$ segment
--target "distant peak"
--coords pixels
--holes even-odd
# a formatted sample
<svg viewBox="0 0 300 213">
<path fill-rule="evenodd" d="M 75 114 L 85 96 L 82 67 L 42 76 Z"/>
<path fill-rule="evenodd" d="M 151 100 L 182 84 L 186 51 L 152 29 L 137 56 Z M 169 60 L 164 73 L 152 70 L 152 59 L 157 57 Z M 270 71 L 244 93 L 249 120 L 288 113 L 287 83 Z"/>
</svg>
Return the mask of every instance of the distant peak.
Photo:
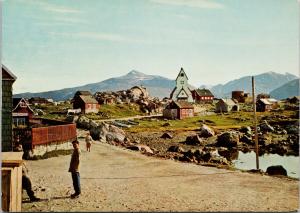
<svg viewBox="0 0 300 213">
<path fill-rule="evenodd" d="M 136 70 L 134 70 L 130 71 L 127 75 L 133 75 L 144 76 L 145 74 Z"/>
</svg>

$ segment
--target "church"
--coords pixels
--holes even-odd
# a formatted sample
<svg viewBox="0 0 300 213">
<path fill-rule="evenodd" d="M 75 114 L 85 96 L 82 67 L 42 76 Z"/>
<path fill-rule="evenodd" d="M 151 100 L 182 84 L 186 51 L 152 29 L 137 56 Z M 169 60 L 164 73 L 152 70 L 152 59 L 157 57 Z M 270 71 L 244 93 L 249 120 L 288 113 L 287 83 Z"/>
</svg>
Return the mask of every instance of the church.
<svg viewBox="0 0 300 213">
<path fill-rule="evenodd" d="M 186 74 L 183 69 L 182 67 L 181 69 L 175 81 L 176 81 L 176 85 L 172 92 L 171 91 L 170 98 L 174 101 L 182 101 L 193 102 L 193 98 L 192 93 L 189 87 L 188 86 L 188 78 Z"/>
</svg>

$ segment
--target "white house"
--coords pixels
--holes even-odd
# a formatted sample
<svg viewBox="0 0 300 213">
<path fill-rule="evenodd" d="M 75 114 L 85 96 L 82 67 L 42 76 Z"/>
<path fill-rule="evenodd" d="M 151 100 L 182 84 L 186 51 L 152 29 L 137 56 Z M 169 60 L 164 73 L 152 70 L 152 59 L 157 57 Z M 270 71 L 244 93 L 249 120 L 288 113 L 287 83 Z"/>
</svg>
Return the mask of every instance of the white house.
<svg viewBox="0 0 300 213">
<path fill-rule="evenodd" d="M 188 78 L 186 74 L 183 69 L 182 67 L 181 69 L 175 81 L 176 81 L 176 85 L 170 95 L 170 98 L 175 101 L 182 101 L 193 102 L 193 99 L 191 91 L 188 86 Z"/>
</svg>

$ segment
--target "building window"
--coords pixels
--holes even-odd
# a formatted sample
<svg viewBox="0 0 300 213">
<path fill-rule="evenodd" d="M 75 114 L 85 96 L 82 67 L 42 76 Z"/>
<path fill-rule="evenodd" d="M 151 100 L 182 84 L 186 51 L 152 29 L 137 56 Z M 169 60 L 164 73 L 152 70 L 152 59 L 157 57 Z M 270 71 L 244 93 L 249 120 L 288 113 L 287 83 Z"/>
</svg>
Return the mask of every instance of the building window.
<svg viewBox="0 0 300 213">
<path fill-rule="evenodd" d="M 184 82 L 185 81 L 180 81 L 180 85 L 181 83 L 183 86 Z"/>
<path fill-rule="evenodd" d="M 14 118 L 13 119 L 13 123 L 15 126 L 26 125 L 26 119 L 23 117 L 16 117 Z"/>
</svg>

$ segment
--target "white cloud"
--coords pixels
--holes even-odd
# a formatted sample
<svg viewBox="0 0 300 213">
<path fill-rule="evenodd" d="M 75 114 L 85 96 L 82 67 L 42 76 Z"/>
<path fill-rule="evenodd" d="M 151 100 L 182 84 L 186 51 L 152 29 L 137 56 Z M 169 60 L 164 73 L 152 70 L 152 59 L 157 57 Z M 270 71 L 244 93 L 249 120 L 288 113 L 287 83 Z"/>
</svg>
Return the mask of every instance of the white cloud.
<svg viewBox="0 0 300 213">
<path fill-rule="evenodd" d="M 161 4 L 165 4 L 175 6 L 184 6 L 198 8 L 215 9 L 220 9 L 224 8 L 224 5 L 213 1 L 211 0 L 151 0 L 152 2 Z"/>
<path fill-rule="evenodd" d="M 55 13 L 65 14 L 76 13 L 81 13 L 82 11 L 75 9 L 75 8 L 63 6 L 55 4 L 40 0 L 17 0 L 21 3 L 27 4 L 31 4 L 37 6 L 41 9 L 47 11 Z"/>
<path fill-rule="evenodd" d="M 91 32 L 82 32 L 72 33 L 54 32 L 49 33 L 55 36 L 62 36 L 73 37 L 91 39 L 104 41 L 108 41 L 125 42 L 143 42 L 143 40 L 136 39 L 130 38 L 129 37 L 118 34 L 105 33 Z"/>
</svg>

